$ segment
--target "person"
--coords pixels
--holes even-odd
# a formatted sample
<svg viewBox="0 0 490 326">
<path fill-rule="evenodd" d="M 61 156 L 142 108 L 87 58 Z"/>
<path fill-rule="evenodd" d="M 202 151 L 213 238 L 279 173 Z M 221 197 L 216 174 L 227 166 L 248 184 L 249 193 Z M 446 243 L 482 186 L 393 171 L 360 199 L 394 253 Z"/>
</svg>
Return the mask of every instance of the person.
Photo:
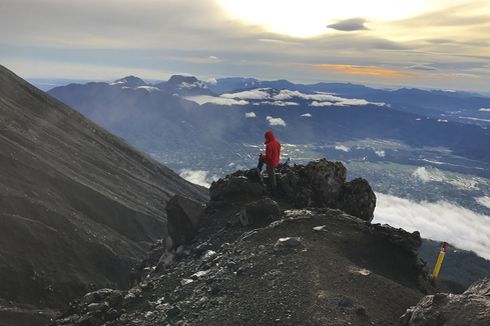
<svg viewBox="0 0 490 326">
<path fill-rule="evenodd" d="M 265 141 L 264 143 L 266 148 L 265 153 L 264 152 L 259 155 L 259 160 L 257 168 L 259 176 L 265 163 L 266 168 L 269 178 L 269 186 L 271 191 L 275 191 L 277 183 L 276 181 L 275 170 L 279 165 L 280 159 L 280 153 L 281 145 L 276 139 L 273 132 L 269 130 L 264 133 Z"/>
</svg>

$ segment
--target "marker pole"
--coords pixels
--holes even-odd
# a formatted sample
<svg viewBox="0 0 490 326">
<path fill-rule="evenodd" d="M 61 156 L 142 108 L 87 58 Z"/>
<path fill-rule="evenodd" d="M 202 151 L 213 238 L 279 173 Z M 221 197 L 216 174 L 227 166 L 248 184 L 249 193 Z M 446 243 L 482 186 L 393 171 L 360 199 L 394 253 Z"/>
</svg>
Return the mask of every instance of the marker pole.
<svg viewBox="0 0 490 326">
<path fill-rule="evenodd" d="M 433 279 L 437 280 L 444 257 L 448 247 L 448 243 L 447 242 L 443 242 L 439 255 L 432 274 Z"/>
</svg>

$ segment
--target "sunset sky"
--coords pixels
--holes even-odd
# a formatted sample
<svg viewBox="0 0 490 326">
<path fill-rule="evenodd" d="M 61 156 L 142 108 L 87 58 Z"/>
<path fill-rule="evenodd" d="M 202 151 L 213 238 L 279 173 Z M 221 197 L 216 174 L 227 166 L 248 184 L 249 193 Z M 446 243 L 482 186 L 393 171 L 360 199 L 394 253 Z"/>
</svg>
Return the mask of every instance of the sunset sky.
<svg viewBox="0 0 490 326">
<path fill-rule="evenodd" d="M 88 0 L 0 0 L 0 62 L 25 78 L 59 78 L 109 80 L 130 74 L 149 79 L 166 79 L 174 73 L 189 73 L 204 79 L 232 76 L 255 77 L 261 79 L 287 79 L 295 82 L 344 81 L 387 87 L 409 86 L 490 92 L 490 0 L 479 1 L 449 0 L 344 0 L 340 1 L 316 0 Z"/>
</svg>

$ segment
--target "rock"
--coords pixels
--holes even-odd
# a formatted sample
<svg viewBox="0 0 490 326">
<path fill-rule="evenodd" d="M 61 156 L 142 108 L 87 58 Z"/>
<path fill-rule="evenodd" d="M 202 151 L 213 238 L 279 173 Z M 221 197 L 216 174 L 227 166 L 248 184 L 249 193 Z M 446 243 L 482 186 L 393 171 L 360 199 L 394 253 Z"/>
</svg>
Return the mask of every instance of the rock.
<svg viewBox="0 0 490 326">
<path fill-rule="evenodd" d="M 462 294 L 458 295 L 441 293 L 424 297 L 416 306 L 409 308 L 405 314 L 400 318 L 399 325 L 404 326 L 468 325 L 479 326 L 485 326 L 490 325 L 490 279 L 484 279 L 473 284 Z"/>
<path fill-rule="evenodd" d="M 269 198 L 264 198 L 257 201 L 252 202 L 248 204 L 244 207 L 240 213 L 240 223 L 244 226 L 250 225 L 259 227 L 268 225 L 272 221 L 277 219 L 280 215 L 280 211 L 278 206 L 276 202 Z"/>
<path fill-rule="evenodd" d="M 84 305 L 89 306 L 94 303 L 106 303 L 112 306 L 117 306 L 121 305 L 123 299 L 123 295 L 122 291 L 111 289 L 105 288 L 93 292 L 87 293 L 81 300 L 80 305 Z"/>
<path fill-rule="evenodd" d="M 401 248 L 408 253 L 413 256 L 417 256 L 417 252 L 423 242 L 418 231 L 410 233 L 400 228 L 396 229 L 388 225 L 374 224 L 369 226 L 369 231 L 373 234 L 378 237 L 384 238 L 393 244 Z"/>
<path fill-rule="evenodd" d="M 87 306 L 87 310 L 90 311 L 103 311 L 108 309 L 109 307 L 108 303 L 106 302 L 102 302 L 104 303 L 92 303 Z"/>
<path fill-rule="evenodd" d="M 181 313 L 181 309 L 176 306 L 172 306 L 167 312 L 167 316 L 170 318 L 173 318 L 177 316 Z"/>
<path fill-rule="evenodd" d="M 301 172 L 300 177 L 305 178 L 310 185 L 312 200 L 312 202 L 321 207 L 335 207 L 337 201 L 339 196 L 339 193 L 346 179 L 346 168 L 339 162 L 332 162 L 325 159 L 322 159 L 308 163 Z"/>
<path fill-rule="evenodd" d="M 266 189 L 263 183 L 252 180 L 243 175 L 231 175 L 212 183 L 209 191 L 210 195 L 211 201 L 217 201 L 241 199 L 246 199 L 248 200 L 258 198 L 264 194 Z"/>
<path fill-rule="evenodd" d="M 200 218 L 204 211 L 205 206 L 199 202 L 180 195 L 175 195 L 168 203 L 166 208 L 168 219 L 168 234 L 172 241 L 172 246 L 177 247 L 192 240 L 197 233 Z"/>
<path fill-rule="evenodd" d="M 274 246 L 274 250 L 280 250 L 286 248 L 294 248 L 298 247 L 302 245 L 302 239 L 299 237 L 287 237 L 283 238 L 279 238 L 275 244 Z"/>
<path fill-rule="evenodd" d="M 371 222 L 374 216 L 374 212 L 376 204 L 376 197 L 368 182 L 365 179 L 357 178 L 349 182 L 343 184 L 340 190 L 340 195 L 338 200 L 337 207 L 347 213 L 367 221 L 367 222 Z"/>
</svg>

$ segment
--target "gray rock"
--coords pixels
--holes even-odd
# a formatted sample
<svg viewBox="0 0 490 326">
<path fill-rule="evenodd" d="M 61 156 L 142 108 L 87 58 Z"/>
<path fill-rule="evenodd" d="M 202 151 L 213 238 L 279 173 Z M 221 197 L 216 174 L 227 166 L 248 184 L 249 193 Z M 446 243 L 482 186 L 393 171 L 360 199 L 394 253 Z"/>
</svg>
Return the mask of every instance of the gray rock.
<svg viewBox="0 0 490 326">
<path fill-rule="evenodd" d="M 424 297 L 416 306 L 409 308 L 405 314 L 400 319 L 399 326 L 440 326 L 445 325 L 449 326 L 453 325 L 484 326 L 490 325 L 490 279 L 484 279 L 473 284 L 462 294 L 458 295 L 441 293 Z"/>
<path fill-rule="evenodd" d="M 204 211 L 205 206 L 199 202 L 180 195 L 175 195 L 169 202 L 166 208 L 168 219 L 168 234 L 172 241 L 172 246 L 177 247 L 192 240 L 197 233 L 200 218 Z"/>
<path fill-rule="evenodd" d="M 374 216 L 374 212 L 376 204 L 376 196 L 369 184 L 365 179 L 357 178 L 349 182 L 343 184 L 340 190 L 340 195 L 337 203 L 337 207 L 347 213 L 367 221 L 367 222 L 371 222 Z"/>
<path fill-rule="evenodd" d="M 259 227 L 268 225 L 272 221 L 277 219 L 280 215 L 280 211 L 277 203 L 273 200 L 269 198 L 264 198 L 257 201 L 252 202 L 248 204 L 244 207 L 240 213 L 240 223 L 244 226 L 250 225 Z"/>
<path fill-rule="evenodd" d="M 258 198 L 264 194 L 266 189 L 263 183 L 249 179 L 243 175 L 231 175 L 217 181 L 213 182 L 210 188 L 210 195 L 211 201 L 215 201 L 219 202 L 225 200 L 245 199 L 246 200 L 254 199 Z"/>
<path fill-rule="evenodd" d="M 284 238 L 279 238 L 275 244 L 274 247 L 275 250 L 279 250 L 287 248 L 296 248 L 303 245 L 303 240 L 299 237 L 286 237 Z"/>
</svg>

